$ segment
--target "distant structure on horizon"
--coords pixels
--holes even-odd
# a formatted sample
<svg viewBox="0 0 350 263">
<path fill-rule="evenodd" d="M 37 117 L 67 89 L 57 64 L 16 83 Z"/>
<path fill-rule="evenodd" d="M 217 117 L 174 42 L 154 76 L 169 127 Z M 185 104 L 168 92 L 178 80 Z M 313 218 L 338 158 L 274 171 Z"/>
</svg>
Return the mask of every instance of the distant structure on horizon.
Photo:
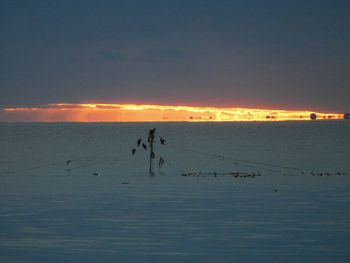
<svg viewBox="0 0 350 263">
<path fill-rule="evenodd" d="M 310 115 L 310 119 L 312 120 L 316 120 L 318 117 L 316 113 L 311 113 Z M 325 119 L 332 119 L 335 117 L 331 115 L 325 115 L 320 118 Z M 350 113 L 344 113 L 343 115 L 343 119 L 350 119 Z"/>
<path fill-rule="evenodd" d="M 311 121 L 312 120 L 316 120 L 317 119 L 317 115 L 315 113 L 311 113 L 310 116 Z"/>
</svg>

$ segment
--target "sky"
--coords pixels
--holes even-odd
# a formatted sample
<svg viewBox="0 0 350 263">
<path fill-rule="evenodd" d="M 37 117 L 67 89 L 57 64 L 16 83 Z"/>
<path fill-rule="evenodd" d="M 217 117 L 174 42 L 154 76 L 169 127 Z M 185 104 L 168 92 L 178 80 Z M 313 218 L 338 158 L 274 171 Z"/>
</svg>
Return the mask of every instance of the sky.
<svg viewBox="0 0 350 263">
<path fill-rule="evenodd" d="M 120 103 L 222 107 L 245 107 L 287 109 L 307 109 L 337 112 L 350 111 L 350 0 L 264 0 L 161 0 L 93 1 L 89 0 L 51 1 L 0 0 L 0 108 L 11 107 L 29 107 L 54 103 Z"/>
</svg>

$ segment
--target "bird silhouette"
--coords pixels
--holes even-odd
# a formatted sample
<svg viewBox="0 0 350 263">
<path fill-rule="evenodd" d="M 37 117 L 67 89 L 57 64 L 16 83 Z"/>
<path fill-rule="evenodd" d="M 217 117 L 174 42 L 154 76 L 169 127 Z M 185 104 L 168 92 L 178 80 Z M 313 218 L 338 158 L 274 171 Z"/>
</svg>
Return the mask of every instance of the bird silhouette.
<svg viewBox="0 0 350 263">
<path fill-rule="evenodd" d="M 165 144 L 166 140 L 162 137 L 160 137 L 160 142 L 163 146 Z"/>
<path fill-rule="evenodd" d="M 154 128 L 150 130 L 148 136 L 148 142 L 153 142 L 155 134 L 155 132 L 156 128 Z"/>
<path fill-rule="evenodd" d="M 133 156 L 136 152 L 136 149 L 134 147 L 132 150 L 132 154 Z"/>
<path fill-rule="evenodd" d="M 147 146 L 143 143 L 142 142 L 142 146 L 147 152 Z"/>
<path fill-rule="evenodd" d="M 139 147 L 142 140 L 141 138 L 137 140 L 137 147 Z"/>
</svg>

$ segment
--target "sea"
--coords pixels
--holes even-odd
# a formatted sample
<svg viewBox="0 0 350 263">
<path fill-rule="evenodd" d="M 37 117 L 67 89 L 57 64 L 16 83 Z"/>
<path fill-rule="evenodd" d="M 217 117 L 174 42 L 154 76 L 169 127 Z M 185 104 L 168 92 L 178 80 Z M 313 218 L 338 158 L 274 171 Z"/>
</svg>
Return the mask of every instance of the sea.
<svg viewBox="0 0 350 263">
<path fill-rule="evenodd" d="M 350 262 L 350 121 L 336 121 L 191 123 L 0 123 L 0 262 L 6 263 L 149 262 L 320 262 Z M 154 159 L 150 154 L 149 131 L 154 128 L 155 132 L 153 147 Z"/>
</svg>

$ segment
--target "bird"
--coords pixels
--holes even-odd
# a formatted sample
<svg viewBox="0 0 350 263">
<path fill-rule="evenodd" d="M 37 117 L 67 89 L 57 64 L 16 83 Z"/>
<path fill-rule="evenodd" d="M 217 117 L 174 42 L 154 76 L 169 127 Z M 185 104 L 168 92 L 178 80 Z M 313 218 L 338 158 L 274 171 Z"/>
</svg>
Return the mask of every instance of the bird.
<svg viewBox="0 0 350 263">
<path fill-rule="evenodd" d="M 147 152 L 147 146 L 143 143 L 142 142 L 142 146 Z"/>
<path fill-rule="evenodd" d="M 156 128 L 154 128 L 150 130 L 148 136 L 148 142 L 153 142 L 155 134 L 155 132 Z"/>
<path fill-rule="evenodd" d="M 137 147 L 139 147 L 142 140 L 141 138 L 137 140 Z"/>
<path fill-rule="evenodd" d="M 160 142 L 163 146 L 165 144 L 166 140 L 162 137 L 160 137 Z"/>
<path fill-rule="evenodd" d="M 134 155 L 136 151 L 136 149 L 134 147 L 132 150 L 132 155 Z"/>
<path fill-rule="evenodd" d="M 66 163 L 66 165 L 68 165 L 74 160 L 67 160 Z"/>
<path fill-rule="evenodd" d="M 154 135 L 156 128 L 154 128 L 149 131 L 149 135 Z"/>
</svg>

